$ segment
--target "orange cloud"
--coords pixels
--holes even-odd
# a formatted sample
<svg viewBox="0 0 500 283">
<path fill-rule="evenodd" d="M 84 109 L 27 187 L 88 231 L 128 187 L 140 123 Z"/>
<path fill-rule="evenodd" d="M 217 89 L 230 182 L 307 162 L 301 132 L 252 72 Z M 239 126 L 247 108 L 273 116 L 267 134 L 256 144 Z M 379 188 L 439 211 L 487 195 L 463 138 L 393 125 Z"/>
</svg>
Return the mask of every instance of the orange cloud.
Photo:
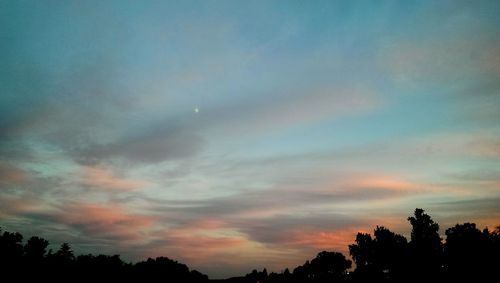
<svg viewBox="0 0 500 283">
<path fill-rule="evenodd" d="M 126 241 L 143 240 L 145 231 L 150 228 L 155 223 L 155 219 L 151 216 L 132 214 L 127 211 L 124 207 L 114 204 L 80 203 L 72 203 L 63 207 L 64 213 L 57 216 L 62 223 L 79 228 L 83 232 L 92 237 L 100 237 Z"/>
<path fill-rule="evenodd" d="M 416 185 L 402 180 L 395 177 L 379 176 L 369 176 L 355 179 L 352 184 L 355 187 L 364 188 L 371 187 L 376 188 L 380 188 L 397 191 L 405 191 L 419 188 Z"/>
<path fill-rule="evenodd" d="M 405 180 L 404 176 L 399 176 L 385 173 L 379 174 L 371 172 L 345 172 L 339 174 L 324 184 L 322 190 L 330 191 L 335 190 L 340 194 L 344 194 L 347 196 L 351 196 L 352 199 L 365 200 L 374 200 L 391 199 L 405 195 L 425 192 L 429 191 L 429 188 L 417 183 Z"/>
<path fill-rule="evenodd" d="M 147 185 L 147 182 L 139 180 L 135 180 L 122 178 L 117 176 L 110 170 L 102 168 L 96 167 L 84 167 L 83 169 L 81 183 L 85 186 L 109 190 L 128 191 L 135 190 L 139 189 Z"/>
<path fill-rule="evenodd" d="M 356 235 L 360 230 L 354 228 L 350 228 L 337 231 L 298 231 L 292 235 L 288 242 L 294 245 L 312 247 L 317 249 L 326 250 L 334 250 L 339 251 L 346 252 L 348 245 L 353 243 Z"/>
</svg>

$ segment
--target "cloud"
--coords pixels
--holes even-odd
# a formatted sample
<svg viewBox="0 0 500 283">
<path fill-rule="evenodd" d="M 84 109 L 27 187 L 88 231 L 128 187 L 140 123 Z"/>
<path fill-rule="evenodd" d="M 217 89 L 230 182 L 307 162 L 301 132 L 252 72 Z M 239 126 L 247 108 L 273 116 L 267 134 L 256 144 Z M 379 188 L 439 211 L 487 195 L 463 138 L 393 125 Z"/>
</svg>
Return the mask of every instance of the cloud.
<svg viewBox="0 0 500 283">
<path fill-rule="evenodd" d="M 437 205 L 458 207 L 459 209 L 455 212 L 468 211 L 480 211 L 493 212 L 496 214 L 500 214 L 500 208 L 496 205 L 500 202 L 500 197 L 495 197 L 493 198 L 481 198 L 461 200 L 449 201 L 437 201 L 436 203 Z"/>
<path fill-rule="evenodd" d="M 499 59 L 499 43 L 498 36 L 484 32 L 474 32 L 466 37 L 457 33 L 449 33 L 445 30 L 440 31 L 448 34 L 433 33 L 424 38 L 409 38 L 403 37 L 383 43 L 378 52 L 378 65 L 389 74 L 391 79 L 399 83 L 405 83 L 407 87 L 412 87 L 418 84 L 435 84 L 438 88 L 445 82 L 449 83 L 456 82 L 458 86 L 479 80 L 485 82 L 496 82 L 500 74 L 500 70 L 495 64 Z M 475 28 L 481 29 L 485 27 L 476 26 Z M 463 28 L 471 28 L 470 24 Z M 440 27 L 446 29 L 446 24 Z"/>
<path fill-rule="evenodd" d="M 394 169 L 403 169 L 409 172 L 415 166 L 425 164 L 428 166 L 436 166 L 443 162 L 466 160 L 475 159 L 475 160 L 494 161 L 500 159 L 500 140 L 495 129 L 478 129 L 470 132 L 450 131 L 441 131 L 437 133 L 430 133 L 414 136 L 402 137 L 385 142 L 378 142 L 370 143 L 359 146 L 354 146 L 338 150 L 334 150 L 318 154 L 316 158 L 321 161 L 329 160 L 333 160 L 355 166 L 358 171 L 370 172 L 378 171 L 375 166 L 380 165 L 383 161 L 385 171 L 394 171 Z M 306 156 L 299 156 L 295 158 L 306 158 Z"/>
<path fill-rule="evenodd" d="M 345 214 L 331 213 L 325 213 L 323 214 L 318 214 L 291 216 L 294 214 L 283 215 L 279 215 L 263 218 L 246 218 L 234 219 L 232 224 L 251 239 L 257 242 L 268 245 L 282 245 L 300 247 L 299 235 L 306 235 L 309 237 L 313 237 L 323 233 L 334 233 L 348 228 L 359 227 L 362 222 L 354 217 Z M 317 247 L 313 245 L 308 245 L 306 248 Z"/>
<path fill-rule="evenodd" d="M 256 192 L 252 191 L 239 193 L 231 196 L 187 202 L 181 201 L 173 201 L 171 202 L 158 200 L 153 202 L 157 204 L 152 207 L 152 211 L 163 211 L 173 213 L 181 212 L 193 216 L 201 215 L 217 217 L 233 216 L 246 217 L 265 217 L 280 212 L 289 210 L 293 211 L 305 207 L 328 204 L 338 204 L 350 202 L 363 202 L 373 200 L 377 200 L 397 197 L 401 193 L 406 193 L 378 187 L 370 187 L 362 188 L 358 187 L 356 190 L 348 189 L 344 189 L 316 190 L 312 188 L 292 189 L 281 189 L 275 188 Z"/>
<path fill-rule="evenodd" d="M 500 75 L 500 40 L 496 40 L 489 44 L 484 49 L 481 53 L 480 58 L 481 66 L 484 73 L 489 74 L 495 74 Z"/>
<path fill-rule="evenodd" d="M 148 213 L 164 219 L 165 223 L 180 225 L 190 225 L 208 227 L 206 230 L 228 228 L 247 233 L 247 224 L 251 227 L 255 223 L 262 223 L 279 215 L 296 215 L 299 222 L 313 222 L 317 218 L 322 219 L 325 211 L 335 214 L 352 206 L 362 206 L 367 207 L 376 204 L 399 202 L 404 199 L 427 193 L 426 188 L 397 176 L 371 174 L 359 172 L 349 174 L 329 171 L 318 173 L 314 167 L 309 171 L 301 173 L 310 177 L 305 182 L 293 180 L 288 182 L 275 181 L 271 186 L 264 189 L 250 190 L 239 188 L 230 195 L 195 199 L 184 199 L 173 200 L 166 198 L 153 198 L 142 195 L 137 195 L 133 198 L 149 204 L 145 208 Z M 329 215 L 322 224 L 331 221 L 342 222 L 342 218 Z M 272 231 L 271 226 L 279 227 L 279 223 L 274 223 L 268 227 Z M 302 219 L 308 214 L 312 219 Z M 267 167 L 261 169 L 267 171 Z M 289 221 L 283 218 L 279 219 Z M 280 231 L 284 229 L 276 229 Z"/>
<path fill-rule="evenodd" d="M 354 185 L 358 187 L 365 188 L 369 187 L 376 188 L 382 188 L 388 190 L 398 191 L 403 190 L 413 190 L 419 188 L 414 184 L 393 178 L 383 177 L 366 177 L 364 178 L 360 178 Z"/>
<path fill-rule="evenodd" d="M 145 215 L 132 213 L 124 207 L 117 204 L 105 204 L 86 202 L 71 202 L 61 206 L 61 212 L 53 215 L 53 220 L 57 223 L 64 224 L 85 236 L 89 239 L 99 239 L 112 240 L 116 245 L 121 245 L 131 241 L 142 241 L 146 238 L 147 230 L 153 226 L 155 222 L 154 217 Z"/>
<path fill-rule="evenodd" d="M 240 135 L 257 134 L 275 131 L 280 131 L 315 123 L 320 121 L 337 119 L 341 116 L 369 112 L 378 107 L 382 102 L 368 86 L 358 85 L 338 85 L 322 82 L 310 82 L 311 85 L 290 82 L 285 87 L 279 88 L 272 93 L 262 93 L 253 97 L 247 97 L 235 102 L 229 101 L 211 108 L 205 109 L 199 114 L 203 119 L 203 129 L 208 128 L 223 132 L 227 134 L 236 133 Z"/>
<path fill-rule="evenodd" d="M 370 212 L 345 210 L 354 204 L 368 207 L 373 203 L 385 203 L 389 200 L 398 201 L 401 197 L 414 195 L 421 192 L 419 186 L 401 180 L 397 178 L 368 176 L 364 179 L 356 175 L 343 175 L 339 182 L 322 183 L 324 179 L 320 179 L 319 183 L 309 184 L 302 186 L 283 188 L 270 188 L 265 190 L 240 192 L 230 196 L 220 197 L 211 199 L 170 201 L 166 200 L 146 200 L 149 204 L 148 208 L 149 214 L 158 216 L 164 223 L 168 223 L 173 231 L 183 231 L 187 234 L 206 233 L 218 235 L 236 234 L 244 235 L 246 239 L 252 243 L 278 249 L 284 248 L 295 249 L 300 249 L 300 244 L 304 244 L 304 251 L 312 251 L 326 244 L 326 238 L 340 237 L 346 241 L 347 235 L 339 236 L 342 230 L 353 231 L 369 225 L 369 221 L 360 220 L 369 216 Z M 330 247 L 340 247 L 335 242 Z M 301 239 L 301 233 L 308 236 Z"/>
<path fill-rule="evenodd" d="M 72 202 L 68 200 L 64 203 L 49 204 L 43 199 L 36 197 L 22 196 L 24 197 L 2 197 L 0 215 L 4 220 L 9 218 L 15 223 L 24 223 L 32 221 L 42 224 L 46 227 L 60 228 L 62 225 L 66 231 L 70 231 L 73 235 L 79 235 L 90 241 L 114 241 L 114 245 L 121 245 L 128 243 L 147 240 L 147 232 L 156 222 L 154 217 L 146 215 L 131 212 L 127 207 L 118 204 L 85 202 Z"/>
<path fill-rule="evenodd" d="M 351 227 L 345 227 L 341 230 L 332 231 L 328 230 L 312 231 L 303 231 L 299 228 L 291 233 L 287 241 L 289 245 L 292 245 L 298 248 L 307 248 L 310 250 L 332 250 L 349 255 L 348 246 L 354 242 L 355 236 L 360 230 L 356 225 Z"/>
<path fill-rule="evenodd" d="M 7 219 L 11 217 L 15 217 L 20 215 L 24 215 L 37 212 L 44 211 L 44 209 L 40 202 L 36 199 L 32 197 L 25 196 L 21 197 L 15 196 L 11 196 L 2 194 L 0 200 L 0 209 L 1 215 L 3 219 Z"/>
<path fill-rule="evenodd" d="M 419 158 L 457 158 L 461 159 L 466 158 L 474 158 L 486 160 L 496 160 L 500 158 L 500 138 L 493 132 L 481 130 L 469 133 L 443 133 L 413 138 L 401 143 L 400 148 L 395 150 L 394 153 L 405 152 L 409 155 L 419 156 Z"/>
<path fill-rule="evenodd" d="M 164 127 L 152 128 L 149 132 L 133 136 L 102 145 L 94 144 L 76 153 L 77 159 L 92 163 L 106 160 L 110 158 L 123 158 L 131 162 L 150 163 L 155 163 L 167 160 L 187 158 L 196 155 L 200 150 L 204 142 L 200 136 L 187 130 L 181 130 L 176 127 L 172 128 Z"/>
<path fill-rule="evenodd" d="M 149 256 L 164 255 L 187 260 L 210 272 L 243 273 L 253 266 L 292 267 L 324 248 L 345 251 L 356 230 L 370 230 L 376 223 L 408 232 L 407 214 L 416 206 L 429 207 L 440 218 L 493 223 L 498 220 L 497 198 L 500 185 L 495 166 L 500 159 L 499 118 L 499 45 L 495 9 L 482 5 L 453 8 L 440 5 L 420 6 L 411 13 L 399 9 L 378 10 L 369 21 L 345 20 L 366 17 L 366 13 L 354 13 L 347 18 L 327 13 L 303 13 L 303 6 L 281 13 L 283 7 L 248 7 L 261 20 L 256 30 L 255 17 L 234 17 L 233 7 L 209 8 L 200 13 L 179 16 L 176 12 L 193 10 L 182 6 L 172 9 L 166 6 L 144 7 L 145 14 L 126 7 L 117 13 L 113 7 L 70 6 L 65 13 L 59 13 L 61 7 L 7 7 L 0 28 L 9 40 L 0 47 L 0 161 L 0 204 L 1 226 L 22 232 L 30 231 L 56 241 L 69 241 L 83 252 L 118 252 L 135 260 Z"/>
<path fill-rule="evenodd" d="M 87 166 L 83 168 L 82 176 L 80 182 L 84 186 L 92 188 L 97 188 L 106 190 L 127 191 L 131 191 L 139 189 L 145 187 L 148 183 L 144 181 L 128 179 L 116 176 L 111 170 L 99 167 L 93 167 Z"/>
<path fill-rule="evenodd" d="M 436 199 L 435 201 L 427 203 L 427 208 L 435 212 L 432 215 L 440 225 L 442 234 L 446 229 L 453 226 L 458 223 L 473 222 L 481 229 L 487 227 L 491 230 L 500 225 L 500 209 L 497 207 L 500 200 L 497 193 L 490 196 L 482 197 L 478 196 L 480 195 L 461 197 L 447 200 L 445 199 Z"/>
<path fill-rule="evenodd" d="M 0 186 L 4 186 L 13 185 L 19 184 L 25 182 L 30 179 L 28 174 L 24 171 L 13 166 L 7 165 L 9 164 L 4 164 L 0 163 Z"/>
<path fill-rule="evenodd" d="M 156 233 L 153 237 L 158 239 L 157 241 L 153 241 L 148 245 L 163 250 L 167 250 L 174 255 L 194 261 L 205 261 L 214 255 L 214 254 L 227 252 L 237 248 L 241 248 L 248 244 L 248 240 L 240 235 L 207 235 L 195 227 L 188 229 L 177 230 L 177 229 L 162 231 L 160 233 Z M 153 253 L 160 255 L 159 251 Z"/>
</svg>

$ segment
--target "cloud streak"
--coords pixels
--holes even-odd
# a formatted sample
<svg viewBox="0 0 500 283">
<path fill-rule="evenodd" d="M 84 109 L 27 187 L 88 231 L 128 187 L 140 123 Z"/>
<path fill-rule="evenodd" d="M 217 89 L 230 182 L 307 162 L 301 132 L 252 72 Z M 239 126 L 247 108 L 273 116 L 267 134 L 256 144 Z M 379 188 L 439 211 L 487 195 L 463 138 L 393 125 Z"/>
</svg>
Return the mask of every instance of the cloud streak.
<svg viewBox="0 0 500 283">
<path fill-rule="evenodd" d="M 129 191 L 140 189 L 147 186 L 147 182 L 117 177 L 111 170 L 97 167 L 85 167 L 84 166 L 80 183 L 84 186 L 92 188 L 96 188 L 106 190 Z"/>
<path fill-rule="evenodd" d="M 107 204 L 85 203 L 68 203 L 61 208 L 65 213 L 55 215 L 55 221 L 69 226 L 74 228 L 88 237 L 97 239 L 102 238 L 117 241 L 117 243 L 123 244 L 129 241 L 140 241 L 144 239 L 144 232 L 155 222 L 153 217 L 142 215 L 135 215 L 130 213 L 124 208 L 116 204 L 111 205 Z"/>
<path fill-rule="evenodd" d="M 3 186 L 14 185 L 22 183 L 28 180 L 29 179 L 29 175 L 25 172 L 15 167 L 0 163 L 0 186 Z"/>
</svg>

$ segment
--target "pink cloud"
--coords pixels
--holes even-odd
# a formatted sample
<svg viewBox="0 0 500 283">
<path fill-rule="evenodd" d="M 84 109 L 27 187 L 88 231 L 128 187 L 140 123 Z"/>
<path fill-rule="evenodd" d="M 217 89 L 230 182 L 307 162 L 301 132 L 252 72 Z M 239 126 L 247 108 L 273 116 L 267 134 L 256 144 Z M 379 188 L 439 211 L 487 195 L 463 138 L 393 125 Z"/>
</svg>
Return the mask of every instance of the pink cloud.
<svg viewBox="0 0 500 283">
<path fill-rule="evenodd" d="M 241 235 L 236 234 L 232 231 L 228 229 L 212 230 L 208 231 L 203 228 L 194 226 L 184 227 L 178 229 L 167 229 L 155 232 L 151 238 L 152 245 L 147 248 L 141 249 L 145 257 L 152 257 L 166 255 L 170 257 L 178 258 L 191 263 L 205 263 L 210 260 L 217 257 L 222 254 L 226 255 L 237 250 L 248 250 L 251 243 L 248 239 Z"/>
<path fill-rule="evenodd" d="M 193 223 L 190 223 L 191 228 L 203 230 L 218 230 L 227 227 L 227 225 L 224 221 L 214 218 L 203 218 L 205 219 L 201 219 L 191 222 Z"/>
<path fill-rule="evenodd" d="M 17 197 L 2 195 L 0 199 L 0 218 L 4 218 L 15 217 L 21 214 L 43 212 L 44 210 L 43 203 L 39 200 L 32 197 Z"/>
<path fill-rule="evenodd" d="M 288 239 L 286 239 L 285 244 L 292 245 L 301 248 L 312 248 L 316 250 L 325 250 L 336 251 L 341 252 L 347 255 L 349 254 L 348 249 L 348 245 L 353 243 L 357 233 L 362 230 L 355 228 L 346 228 L 341 230 L 335 231 L 296 231 L 290 235 Z"/>
<path fill-rule="evenodd" d="M 199 255 L 200 249 L 206 250 L 208 252 L 216 250 L 227 249 L 231 249 L 237 246 L 244 244 L 245 240 L 241 237 L 219 236 L 213 236 L 191 235 L 193 236 L 185 235 L 174 235 L 169 238 L 173 241 L 178 245 L 184 247 L 187 249 L 198 250 L 194 252 Z"/>
<path fill-rule="evenodd" d="M 336 171 L 326 170 L 319 175 L 325 180 L 323 182 L 315 186 L 325 191 L 331 191 L 333 188 L 340 192 L 349 192 L 353 193 L 367 191 L 374 189 L 386 191 L 390 191 L 395 193 L 400 192 L 418 191 L 422 189 L 421 184 L 416 183 L 407 179 L 403 174 L 397 173 L 376 171 L 374 170 L 342 170 Z"/>
<path fill-rule="evenodd" d="M 130 213 L 126 208 L 116 204 L 101 204 L 88 202 L 86 203 L 72 203 L 68 204 L 63 207 L 63 212 L 56 216 L 57 220 L 67 225 L 72 226 L 91 237 L 105 238 L 109 238 L 118 240 L 117 244 L 120 244 L 120 241 L 139 241 L 144 239 L 145 232 L 154 225 L 155 221 L 154 217 L 145 215 Z"/>
<path fill-rule="evenodd" d="M 370 187 L 383 188 L 388 190 L 401 191 L 411 190 L 419 188 L 419 186 L 394 177 L 379 176 L 375 177 L 369 177 L 361 178 L 353 182 L 354 186 L 363 188 Z"/>
<path fill-rule="evenodd" d="M 0 164 L 0 186 L 5 185 L 10 185 L 23 183 L 29 179 L 28 175 L 23 171 L 15 167 L 5 164 Z"/>
<path fill-rule="evenodd" d="M 129 191 L 136 190 L 145 187 L 148 183 L 144 181 L 140 180 L 136 180 L 123 178 L 115 175 L 111 170 L 103 168 L 97 167 L 84 167 L 81 178 L 81 184 L 85 186 L 93 188 L 97 188 L 106 190 Z"/>
</svg>

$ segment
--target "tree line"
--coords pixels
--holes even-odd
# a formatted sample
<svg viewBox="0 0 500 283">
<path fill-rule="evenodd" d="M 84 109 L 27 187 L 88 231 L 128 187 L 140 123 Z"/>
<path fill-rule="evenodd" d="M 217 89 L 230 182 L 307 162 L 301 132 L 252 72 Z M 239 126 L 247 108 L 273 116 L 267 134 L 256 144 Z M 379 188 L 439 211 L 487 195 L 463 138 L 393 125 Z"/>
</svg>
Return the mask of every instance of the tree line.
<svg viewBox="0 0 500 283">
<path fill-rule="evenodd" d="M 126 263 L 117 255 L 100 255 L 87 254 L 75 256 L 73 251 L 68 243 L 63 243 L 57 251 L 47 250 L 49 242 L 42 238 L 35 236 L 29 238 L 23 246 L 23 236 L 17 232 L 13 233 L 0 230 L 0 281 L 7 278 L 22 282 L 24 281 L 59 282 L 81 281 L 94 282 L 110 281 L 115 282 L 150 282 L 154 281 L 173 282 L 208 282 L 208 276 L 194 270 L 190 270 L 186 265 L 165 257 L 150 258 L 136 263 Z"/>
<path fill-rule="evenodd" d="M 252 282 L 269 283 L 285 283 L 360 282 L 433 282 L 437 281 L 452 282 L 465 282 L 498 281 L 500 277 L 500 226 L 491 232 L 488 228 L 479 230 L 474 223 L 457 224 L 445 230 L 446 240 L 442 239 L 439 234 L 439 225 L 422 209 L 416 208 L 413 215 L 407 218 L 412 227 L 410 240 L 382 226 L 376 226 L 372 234 L 366 233 L 358 233 L 353 244 L 349 245 L 349 253 L 355 264 L 355 269 L 351 270 L 353 262 L 345 257 L 342 253 L 322 251 L 313 259 L 296 268 L 291 272 L 287 269 L 280 273 L 272 273 L 268 274 L 266 268 L 261 272 L 255 270 L 243 277 L 230 279 L 236 283 L 248 283 Z"/>
<path fill-rule="evenodd" d="M 317 256 L 292 270 L 286 269 L 279 273 L 254 270 L 246 275 L 225 280 L 229 283 L 311 283 L 334 282 L 395 282 L 462 281 L 498 280 L 499 276 L 497 271 L 500 267 L 500 225 L 493 232 L 487 229 L 479 230 L 474 223 L 457 224 L 445 230 L 446 240 L 442 239 L 439 234 L 439 225 L 422 209 L 417 208 L 408 220 L 412 228 L 410 241 L 382 226 L 376 226 L 372 234 L 366 233 L 358 233 L 353 244 L 349 245 L 349 253 L 356 266 L 341 253 L 332 251 L 322 251 Z M 135 263 L 126 263 L 117 255 L 94 255 L 90 254 L 75 256 L 69 244 L 64 242 L 57 251 L 47 250 L 49 242 L 41 237 L 30 237 L 23 245 L 23 236 L 19 233 L 4 232 L 0 231 L 0 274 L 4 277 L 14 276 L 20 279 L 37 278 L 47 280 L 107 280 L 118 281 L 205 282 L 209 281 L 207 276 L 195 270 L 191 270 L 185 265 L 166 257 L 151 258 Z"/>
</svg>

